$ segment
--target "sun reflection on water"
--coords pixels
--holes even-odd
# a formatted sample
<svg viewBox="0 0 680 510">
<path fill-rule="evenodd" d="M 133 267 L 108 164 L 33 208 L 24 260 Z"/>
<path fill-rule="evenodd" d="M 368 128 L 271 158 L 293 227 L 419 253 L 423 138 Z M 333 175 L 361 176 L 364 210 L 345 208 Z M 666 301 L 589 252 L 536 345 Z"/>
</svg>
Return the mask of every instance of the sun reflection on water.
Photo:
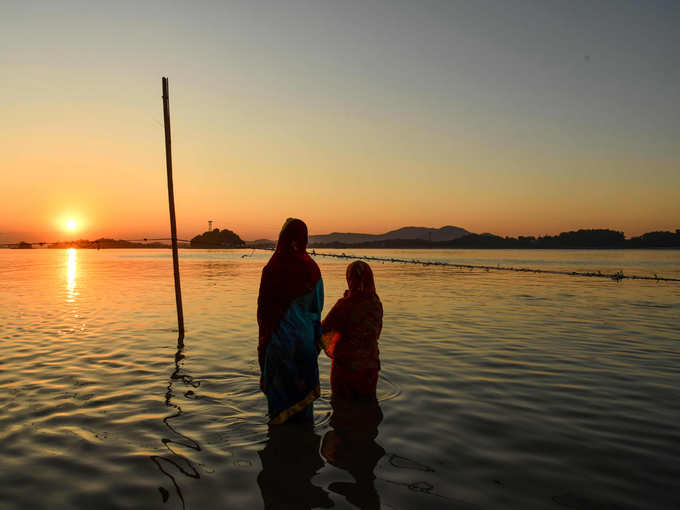
<svg viewBox="0 0 680 510">
<path fill-rule="evenodd" d="M 77 254 L 75 248 L 69 248 L 67 251 L 68 257 L 66 262 L 67 268 L 67 302 L 74 302 L 74 297 L 78 294 L 75 290 L 76 285 L 77 265 Z"/>
</svg>

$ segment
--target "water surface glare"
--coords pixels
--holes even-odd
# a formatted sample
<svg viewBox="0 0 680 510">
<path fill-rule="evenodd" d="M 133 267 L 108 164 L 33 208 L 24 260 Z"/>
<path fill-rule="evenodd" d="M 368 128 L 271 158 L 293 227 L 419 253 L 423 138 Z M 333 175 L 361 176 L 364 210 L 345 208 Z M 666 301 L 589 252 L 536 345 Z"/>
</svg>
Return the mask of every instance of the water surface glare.
<svg viewBox="0 0 680 510">
<path fill-rule="evenodd" d="M 185 348 L 178 351 L 170 252 L 161 250 L 0 250 L 0 347 L 3 353 L 0 375 L 0 508 L 129 508 L 162 509 L 246 508 L 525 509 L 680 509 L 680 284 L 478 271 L 384 263 L 372 263 L 385 314 L 380 346 L 383 371 L 378 385 L 382 418 L 376 433 L 341 435 L 331 414 L 327 358 L 321 356 L 322 397 L 315 406 L 315 429 L 267 433 L 265 400 L 258 388 L 256 302 L 260 271 L 269 254 L 249 251 L 181 251 L 181 268 L 186 327 Z M 680 276 L 680 251 L 454 250 L 353 251 L 364 254 L 471 263 Z M 326 288 L 326 312 L 343 293 L 346 260 L 318 258 Z"/>
</svg>

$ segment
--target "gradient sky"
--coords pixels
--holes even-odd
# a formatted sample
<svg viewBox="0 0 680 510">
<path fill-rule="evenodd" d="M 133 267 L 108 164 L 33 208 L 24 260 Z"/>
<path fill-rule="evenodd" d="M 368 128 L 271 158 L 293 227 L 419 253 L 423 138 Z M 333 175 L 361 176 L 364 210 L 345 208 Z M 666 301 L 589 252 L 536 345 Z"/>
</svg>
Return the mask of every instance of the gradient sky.
<svg viewBox="0 0 680 510">
<path fill-rule="evenodd" d="M 405 225 L 436 226 L 452 224 L 477 232 L 538 235 L 579 228 L 612 227 L 633 236 L 651 230 L 680 229 L 680 2 L 610 1 L 390 1 L 98 2 L 2 0 L 0 20 L 0 241 L 169 235 L 162 120 L 161 75 L 170 79 L 176 199 L 179 235 L 185 239 L 206 230 L 208 218 L 248 239 L 275 237 L 286 216 L 305 218 L 313 234 L 337 231 L 382 232 Z M 63 224 L 71 216 L 81 224 L 77 234 L 64 233 Z"/>
</svg>

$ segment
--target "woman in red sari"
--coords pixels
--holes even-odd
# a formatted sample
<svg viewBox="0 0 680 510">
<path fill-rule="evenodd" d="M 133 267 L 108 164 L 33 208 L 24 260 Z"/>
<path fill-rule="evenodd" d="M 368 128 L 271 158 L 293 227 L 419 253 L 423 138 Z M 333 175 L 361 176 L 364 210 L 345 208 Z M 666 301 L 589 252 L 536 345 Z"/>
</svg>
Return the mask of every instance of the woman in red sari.
<svg viewBox="0 0 680 510">
<path fill-rule="evenodd" d="M 380 368 L 378 341 L 382 328 L 383 307 L 376 292 L 372 270 L 368 264 L 362 261 L 356 261 L 347 266 L 346 277 L 349 289 L 345 291 L 344 297 L 337 301 L 322 323 L 323 336 L 322 340 L 325 352 L 332 359 L 331 374 L 331 388 L 334 398 L 375 398 L 378 375 Z"/>
</svg>

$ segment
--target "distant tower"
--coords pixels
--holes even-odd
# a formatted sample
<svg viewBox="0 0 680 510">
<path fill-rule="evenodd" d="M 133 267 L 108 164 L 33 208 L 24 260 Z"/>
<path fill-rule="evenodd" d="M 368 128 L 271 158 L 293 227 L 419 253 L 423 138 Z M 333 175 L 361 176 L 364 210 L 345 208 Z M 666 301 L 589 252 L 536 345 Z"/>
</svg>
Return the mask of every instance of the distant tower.
<svg viewBox="0 0 680 510">
<path fill-rule="evenodd" d="M 212 225 L 214 220 L 208 220 L 208 231 L 212 232 Z"/>
</svg>

